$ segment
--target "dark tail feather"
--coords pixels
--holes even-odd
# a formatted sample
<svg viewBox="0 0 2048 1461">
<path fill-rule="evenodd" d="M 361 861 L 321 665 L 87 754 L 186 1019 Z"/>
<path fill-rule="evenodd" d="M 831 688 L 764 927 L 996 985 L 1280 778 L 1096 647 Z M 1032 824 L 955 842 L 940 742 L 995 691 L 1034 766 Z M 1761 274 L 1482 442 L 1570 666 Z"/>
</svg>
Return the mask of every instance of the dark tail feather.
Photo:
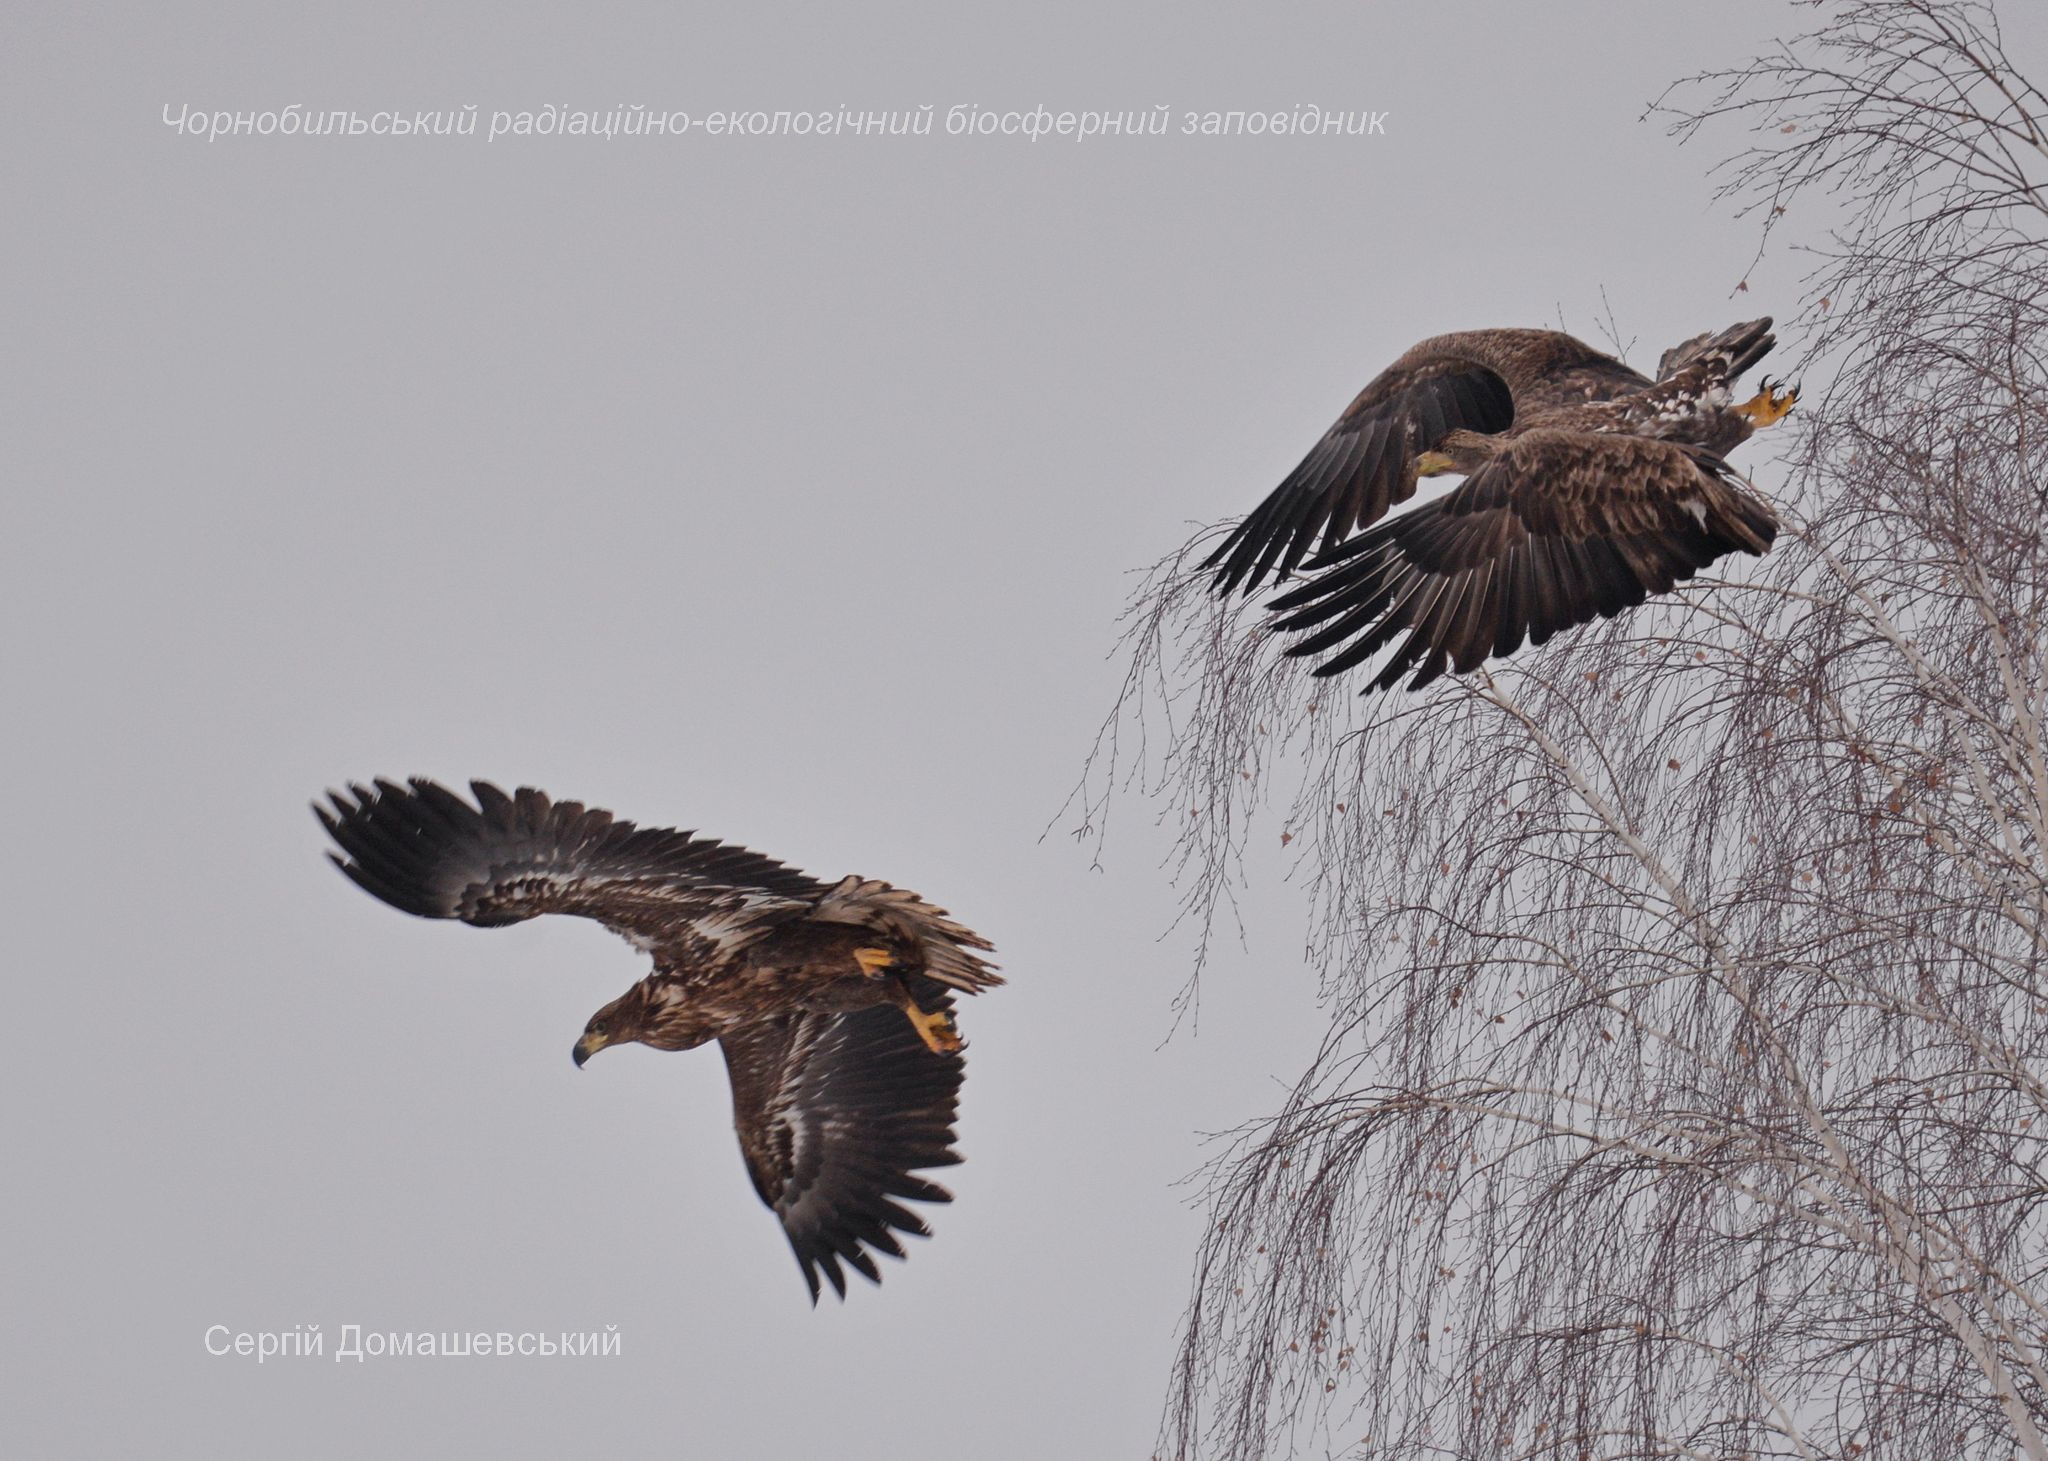
<svg viewBox="0 0 2048 1461">
<path fill-rule="evenodd" d="M 1732 381 L 1760 361 L 1775 345 L 1771 316 L 1734 325 L 1718 332 L 1711 332 L 1696 336 L 1666 351 L 1658 363 L 1657 380 L 1664 381 L 1711 356 L 1719 355 L 1727 361 L 1723 376 Z"/>
</svg>

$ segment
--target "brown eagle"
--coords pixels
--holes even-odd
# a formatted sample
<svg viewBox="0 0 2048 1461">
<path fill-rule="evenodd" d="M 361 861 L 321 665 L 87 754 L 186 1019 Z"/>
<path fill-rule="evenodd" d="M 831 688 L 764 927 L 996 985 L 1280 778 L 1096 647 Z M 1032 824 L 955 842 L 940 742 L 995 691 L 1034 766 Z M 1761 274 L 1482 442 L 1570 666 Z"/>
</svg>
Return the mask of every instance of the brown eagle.
<svg viewBox="0 0 2048 1461">
<path fill-rule="evenodd" d="M 816 1303 L 820 1271 L 843 1298 L 843 1262 L 879 1283 L 872 1249 L 904 1257 L 896 1232 L 929 1235 L 923 1220 L 899 1201 L 950 1202 L 947 1190 L 912 1173 L 960 1161 L 951 1145 L 964 1064 L 950 1001 L 1003 982 L 978 953 L 991 945 L 912 892 L 854 875 L 828 885 L 760 854 L 681 831 L 644 827 L 525 787 L 509 796 L 488 782 L 471 782 L 475 805 L 429 779 L 354 785 L 313 809 L 344 854 L 328 856 L 356 885 L 404 912 L 493 928 L 556 912 L 594 919 L 653 957 L 654 971 L 592 1016 L 572 1052 L 578 1067 L 605 1046 L 637 1041 L 664 1050 L 685 1050 L 717 1039 L 726 1059 L 741 1152 L 757 1192 L 780 1220 Z"/>
<path fill-rule="evenodd" d="M 1274 601 L 1279 631 L 1305 634 L 1286 651 L 1293 656 L 1334 652 L 1314 673 L 1339 674 L 1402 639 L 1369 688 L 1385 690 L 1413 670 L 1412 689 L 1569 628 L 1643 602 L 1732 551 L 1765 554 L 1779 525 L 1769 506 L 1734 478 L 1724 456 L 1756 430 L 1782 419 L 1798 397 L 1765 379 L 1754 398 L 1734 405 L 1730 384 L 1772 348 L 1771 319 L 1765 318 L 1694 338 L 1664 353 L 1655 382 L 1565 333 L 1505 328 L 1441 335 L 1415 346 L 1363 389 L 1302 462 L 1205 562 L 1221 594 L 1294 573 L 1313 547 L 1309 581 Z M 1460 486 L 1426 505 L 1380 524 L 1389 507 L 1414 495 L 1419 476 L 1464 473 Z"/>
</svg>

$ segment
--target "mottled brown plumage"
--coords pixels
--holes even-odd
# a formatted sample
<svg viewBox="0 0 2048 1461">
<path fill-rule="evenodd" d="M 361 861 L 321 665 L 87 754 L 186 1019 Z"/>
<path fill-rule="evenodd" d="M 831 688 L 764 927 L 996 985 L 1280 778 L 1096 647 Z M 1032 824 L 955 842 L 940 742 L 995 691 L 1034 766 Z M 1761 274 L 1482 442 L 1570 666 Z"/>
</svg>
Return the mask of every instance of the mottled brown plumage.
<svg viewBox="0 0 2048 1461">
<path fill-rule="evenodd" d="M 913 893 L 855 875 L 830 886 L 753 852 L 675 831 L 647 828 L 527 788 L 509 796 L 487 782 L 471 782 L 476 805 L 429 780 L 335 792 L 316 812 L 346 856 L 329 856 L 359 886 L 405 912 L 495 927 L 554 912 L 595 919 L 653 957 L 654 971 L 592 1017 L 574 1051 L 578 1066 L 599 1048 L 630 1041 L 677 1051 L 718 1039 L 728 1064 L 739 1142 L 756 1190 L 780 1218 L 815 1301 L 821 1274 L 844 1295 L 842 1261 L 879 1283 L 871 1249 L 904 1256 L 896 1232 L 926 1235 L 925 1223 L 900 1201 L 949 1202 L 946 1190 L 912 1173 L 959 1161 L 951 1146 L 963 1061 L 951 1017 L 953 992 L 973 994 L 1003 981 L 979 955 L 989 944 Z"/>
<path fill-rule="evenodd" d="M 1415 687 L 1450 669 L 1459 670 L 1663 592 L 1729 551 L 1767 552 L 1778 525 L 1768 506 L 1733 479 L 1722 457 L 1758 428 L 1779 419 L 1797 396 L 1770 388 L 1737 406 L 1728 385 L 1772 348 L 1769 318 L 1696 337 L 1665 353 L 1655 382 L 1578 340 L 1558 332 L 1502 329 L 1439 336 L 1413 348 L 1362 391 L 1312 452 L 1207 561 L 1222 593 L 1292 573 L 1317 544 L 1310 582 L 1275 601 L 1281 630 L 1310 631 L 1289 654 L 1336 652 L 1316 673 L 1336 674 L 1401 641 L 1371 686 L 1386 689 L 1413 670 Z M 1420 475 L 1463 472 L 1468 480 L 1444 498 L 1376 526 L 1390 506 L 1413 496 Z"/>
</svg>

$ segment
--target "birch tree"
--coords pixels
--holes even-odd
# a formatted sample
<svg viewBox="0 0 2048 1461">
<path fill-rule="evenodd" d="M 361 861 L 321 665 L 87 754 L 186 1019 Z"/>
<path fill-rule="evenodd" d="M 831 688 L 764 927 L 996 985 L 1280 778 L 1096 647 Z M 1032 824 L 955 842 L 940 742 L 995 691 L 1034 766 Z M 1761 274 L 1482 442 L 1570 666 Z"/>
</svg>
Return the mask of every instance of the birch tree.
<svg viewBox="0 0 2048 1461">
<path fill-rule="evenodd" d="M 1214 529 L 1157 565 L 1131 609 L 1128 682 L 1084 782 L 1081 834 L 1136 785 L 1178 826 L 1177 866 L 1189 913 L 1211 932 L 1228 904 L 1249 830 L 1276 812 L 1310 890 L 1328 1037 L 1281 1107 L 1224 1139 L 1203 1190 L 1212 1221 L 1197 1257 L 1160 1444 L 1169 1456 L 2048 1458 L 2048 1161 L 2048 966 L 2048 757 L 2043 745 L 2048 476 L 2048 99 L 2019 73 L 1989 7 L 1943 0 L 1849 0 L 1818 11 L 1818 28 L 1744 67 L 1680 85 L 1661 104 L 1673 129 L 1741 147 L 1722 175 L 1726 198 L 1815 259 L 1803 322 L 1807 394 L 1773 494 L 1788 525 L 1770 557 L 1422 694 L 1360 698 L 1280 657 L 1253 608 L 1217 602 L 1196 570 Z M 1823 238 L 1790 239 L 1795 199 L 1838 220 Z"/>
</svg>

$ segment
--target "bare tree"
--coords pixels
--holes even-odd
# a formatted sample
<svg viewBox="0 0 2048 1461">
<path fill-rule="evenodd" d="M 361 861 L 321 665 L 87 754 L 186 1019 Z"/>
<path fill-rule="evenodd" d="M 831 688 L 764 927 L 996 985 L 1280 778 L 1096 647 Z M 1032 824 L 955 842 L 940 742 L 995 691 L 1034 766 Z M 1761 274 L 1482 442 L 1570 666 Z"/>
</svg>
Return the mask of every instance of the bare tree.
<svg viewBox="0 0 2048 1461">
<path fill-rule="evenodd" d="M 1252 1457 L 1301 1450 L 1378 1456 L 2048 1458 L 2048 1131 L 2048 862 L 2043 613 L 2048 610 L 2048 100 L 2015 70 L 1989 7 L 1950 0 L 1846 0 L 1779 52 L 1666 97 L 1677 131 L 1746 124 L 1754 145 L 1731 162 L 1726 194 L 1777 222 L 1795 199 L 1840 211 L 1815 250 L 1807 402 L 1777 497 L 1790 529 L 1769 559 L 1421 695 L 1359 698 L 1282 660 L 1250 611 L 1208 597 L 1195 542 L 1154 569 L 1132 610 L 1130 678 L 1084 782 L 1083 835 L 1135 774 L 1177 826 L 1182 888 L 1205 930 L 1228 905 L 1254 815 L 1277 804 L 1316 894 L 1312 938 L 1333 1026 L 1281 1110 L 1226 1138 L 1204 1192 L 1214 1220 L 1200 1251 L 1161 1443 L 1172 1456 Z"/>
</svg>

